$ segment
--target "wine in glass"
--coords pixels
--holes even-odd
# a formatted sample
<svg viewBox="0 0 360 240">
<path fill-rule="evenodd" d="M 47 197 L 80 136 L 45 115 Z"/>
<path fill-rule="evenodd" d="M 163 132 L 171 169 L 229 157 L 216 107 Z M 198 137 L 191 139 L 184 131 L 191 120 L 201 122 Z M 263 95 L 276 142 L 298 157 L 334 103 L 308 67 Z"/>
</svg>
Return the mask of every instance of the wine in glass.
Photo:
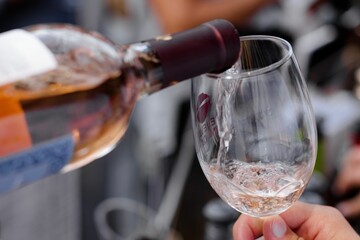
<svg viewBox="0 0 360 240">
<path fill-rule="evenodd" d="M 262 217 L 281 213 L 287 209 L 300 197 L 312 174 L 317 150 L 317 137 L 315 120 L 306 84 L 300 70 L 290 44 L 282 39 L 270 36 L 246 36 L 241 38 L 240 58 L 230 69 L 220 74 L 204 74 L 192 79 L 191 88 L 191 106 L 194 134 L 198 159 L 205 175 L 213 188 L 221 198 L 238 211 L 256 217 Z"/>
</svg>

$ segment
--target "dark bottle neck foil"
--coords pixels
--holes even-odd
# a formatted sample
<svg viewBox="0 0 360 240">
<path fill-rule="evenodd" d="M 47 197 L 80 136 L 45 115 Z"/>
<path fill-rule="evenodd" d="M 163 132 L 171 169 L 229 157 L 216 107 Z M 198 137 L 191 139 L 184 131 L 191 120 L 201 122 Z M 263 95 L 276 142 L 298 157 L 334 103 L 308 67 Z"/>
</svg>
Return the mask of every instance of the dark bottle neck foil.
<svg viewBox="0 0 360 240">
<path fill-rule="evenodd" d="M 231 67 L 238 60 L 240 49 L 240 42 L 239 35 L 235 27 L 229 22 L 225 20 L 215 20 L 203 24 L 196 28 L 171 35 L 163 36 L 149 41 L 150 47 L 155 53 L 161 64 L 162 74 L 162 87 L 166 87 L 173 82 L 177 82 L 191 78 L 205 73 L 212 72 L 220 73 Z"/>
</svg>

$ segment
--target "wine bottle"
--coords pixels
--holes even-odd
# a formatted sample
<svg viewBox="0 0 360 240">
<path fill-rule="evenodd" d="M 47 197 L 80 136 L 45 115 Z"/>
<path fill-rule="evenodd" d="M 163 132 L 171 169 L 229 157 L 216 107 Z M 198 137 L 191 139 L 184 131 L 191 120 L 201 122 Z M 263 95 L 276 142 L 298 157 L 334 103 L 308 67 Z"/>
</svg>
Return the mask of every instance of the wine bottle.
<svg viewBox="0 0 360 240">
<path fill-rule="evenodd" d="M 54 24 L 30 26 L 22 30 L 13 30 L 0 35 L 0 193 L 4 192 L 59 172 L 67 172 L 85 165 L 111 151 L 124 134 L 133 109 L 139 98 L 179 82 L 206 72 L 222 72 L 231 66 L 238 58 L 240 43 L 238 33 L 231 23 L 225 20 L 214 20 L 189 30 L 171 35 L 161 36 L 150 40 L 122 46 L 115 45 L 100 34 L 88 31 L 72 25 Z"/>
</svg>

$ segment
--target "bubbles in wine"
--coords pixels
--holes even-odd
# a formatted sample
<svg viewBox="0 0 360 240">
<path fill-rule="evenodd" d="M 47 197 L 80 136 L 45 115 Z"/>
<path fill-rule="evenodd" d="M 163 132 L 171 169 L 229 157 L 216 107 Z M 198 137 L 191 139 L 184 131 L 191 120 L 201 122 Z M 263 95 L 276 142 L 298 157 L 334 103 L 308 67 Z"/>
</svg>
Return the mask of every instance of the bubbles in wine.
<svg viewBox="0 0 360 240">
<path fill-rule="evenodd" d="M 226 202 L 239 211 L 257 217 L 266 216 L 280 213 L 287 209 L 292 203 L 298 199 L 305 187 L 303 180 L 307 173 L 309 159 L 312 153 L 310 140 L 300 134 L 296 137 L 296 132 L 298 128 L 298 107 L 294 106 L 279 73 L 273 73 L 265 77 L 261 76 L 246 76 L 241 71 L 241 61 L 238 61 L 232 68 L 219 76 L 217 86 L 216 118 L 219 138 L 217 158 L 210 161 L 208 166 L 200 160 L 204 172 L 213 188 Z M 282 116 L 291 113 L 291 118 Z M 284 108 L 278 108 L 280 104 Z"/>
<path fill-rule="evenodd" d="M 299 198 L 305 187 L 304 181 L 298 179 L 292 167 L 283 162 L 267 163 L 248 163 L 234 159 L 227 168 L 231 168 L 232 176 L 230 179 L 217 165 L 209 165 L 201 164 L 204 172 L 211 185 L 218 194 L 234 208 L 241 212 L 254 216 L 259 217 L 271 215 L 279 213 L 287 209 L 295 201 Z"/>
</svg>

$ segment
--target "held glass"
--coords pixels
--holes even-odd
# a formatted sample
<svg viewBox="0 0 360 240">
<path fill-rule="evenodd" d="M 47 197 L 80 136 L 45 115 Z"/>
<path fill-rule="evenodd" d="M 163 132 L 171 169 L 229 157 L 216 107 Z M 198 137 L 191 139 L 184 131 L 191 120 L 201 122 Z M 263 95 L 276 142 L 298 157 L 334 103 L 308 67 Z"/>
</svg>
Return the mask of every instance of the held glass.
<svg viewBox="0 0 360 240">
<path fill-rule="evenodd" d="M 256 217 L 260 217 L 278 214 L 286 210 L 300 197 L 312 174 L 314 166 L 317 148 L 317 137 L 315 120 L 306 84 L 300 70 L 290 44 L 282 39 L 270 36 L 246 36 L 241 38 L 240 58 L 229 70 L 220 74 L 204 74 L 192 79 L 191 88 L 191 105 L 193 126 L 197 155 L 203 171 L 210 184 L 220 197 L 238 211 Z"/>
</svg>

